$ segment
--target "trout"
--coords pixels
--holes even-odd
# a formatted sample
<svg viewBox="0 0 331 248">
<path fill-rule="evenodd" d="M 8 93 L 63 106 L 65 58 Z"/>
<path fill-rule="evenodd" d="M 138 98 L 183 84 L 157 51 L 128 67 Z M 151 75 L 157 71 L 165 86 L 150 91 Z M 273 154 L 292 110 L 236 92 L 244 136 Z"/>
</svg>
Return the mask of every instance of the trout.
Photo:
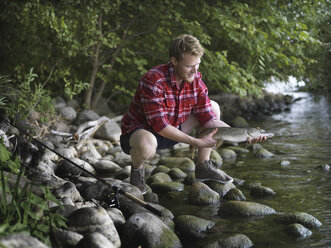
<svg viewBox="0 0 331 248">
<path fill-rule="evenodd" d="M 214 139 L 218 141 L 216 146 L 217 148 L 223 144 L 223 142 L 230 142 L 234 143 L 249 142 L 255 139 L 257 139 L 261 136 L 264 136 L 268 138 L 272 137 L 275 135 L 272 133 L 268 133 L 263 130 L 264 129 L 256 128 L 240 128 L 224 127 L 220 127 L 217 132 L 213 136 Z M 206 129 L 202 129 L 199 133 L 199 137 L 203 137 L 215 129 L 211 128 L 204 128 Z"/>
</svg>

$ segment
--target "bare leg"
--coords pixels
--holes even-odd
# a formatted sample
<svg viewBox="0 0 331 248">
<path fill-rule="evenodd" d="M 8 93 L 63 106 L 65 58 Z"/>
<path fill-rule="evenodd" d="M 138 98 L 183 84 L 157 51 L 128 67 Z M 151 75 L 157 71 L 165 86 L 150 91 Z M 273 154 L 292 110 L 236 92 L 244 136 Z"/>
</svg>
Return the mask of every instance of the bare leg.
<svg viewBox="0 0 331 248">
<path fill-rule="evenodd" d="M 182 131 L 188 134 L 189 133 L 194 129 L 192 128 L 198 127 L 199 123 L 196 117 L 195 117 L 192 113 L 187 120 L 182 124 Z M 200 148 L 199 147 L 198 152 L 197 164 L 202 163 L 205 161 L 210 159 L 210 155 L 212 148 Z M 212 109 L 218 119 L 220 119 L 220 109 L 219 105 L 216 102 L 211 100 Z"/>
<path fill-rule="evenodd" d="M 151 159 L 155 154 L 157 146 L 157 141 L 155 136 L 150 132 L 144 129 L 139 129 L 133 133 L 129 141 L 131 148 L 130 153 L 132 161 L 132 166 L 136 169 L 141 168 L 146 160 Z"/>
</svg>

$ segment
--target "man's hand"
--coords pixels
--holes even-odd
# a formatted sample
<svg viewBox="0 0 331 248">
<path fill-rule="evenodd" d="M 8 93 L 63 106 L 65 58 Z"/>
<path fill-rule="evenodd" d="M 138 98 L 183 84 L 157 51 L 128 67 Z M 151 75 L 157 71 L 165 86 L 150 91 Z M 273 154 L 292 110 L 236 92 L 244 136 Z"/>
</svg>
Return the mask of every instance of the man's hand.
<svg viewBox="0 0 331 248">
<path fill-rule="evenodd" d="M 200 147 L 214 147 L 217 143 L 217 139 L 216 141 L 213 137 L 216 133 L 217 132 L 217 128 L 216 128 L 208 134 L 198 139 L 197 140 L 197 146 Z"/>
<path fill-rule="evenodd" d="M 256 139 L 246 141 L 249 143 L 247 144 L 262 142 L 260 141 L 265 141 L 268 139 L 266 138 L 268 137 L 264 136 L 261 135 L 260 137 Z"/>
</svg>

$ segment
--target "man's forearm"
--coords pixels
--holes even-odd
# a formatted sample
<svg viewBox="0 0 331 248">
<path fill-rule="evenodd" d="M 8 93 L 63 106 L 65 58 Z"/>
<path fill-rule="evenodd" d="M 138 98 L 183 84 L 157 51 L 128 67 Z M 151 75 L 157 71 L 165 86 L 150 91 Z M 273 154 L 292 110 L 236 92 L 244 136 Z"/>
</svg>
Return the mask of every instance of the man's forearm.
<svg viewBox="0 0 331 248">
<path fill-rule="evenodd" d="M 188 135 L 176 128 L 170 125 L 167 126 L 160 131 L 159 130 L 158 134 L 169 139 L 173 140 L 177 142 L 180 142 L 192 145 L 192 146 L 196 146 L 197 144 L 197 139 L 193 137 Z"/>
<path fill-rule="evenodd" d="M 204 124 L 204 127 L 211 128 L 226 127 L 230 127 L 229 125 L 222 121 L 218 119 L 213 119 Z"/>
</svg>

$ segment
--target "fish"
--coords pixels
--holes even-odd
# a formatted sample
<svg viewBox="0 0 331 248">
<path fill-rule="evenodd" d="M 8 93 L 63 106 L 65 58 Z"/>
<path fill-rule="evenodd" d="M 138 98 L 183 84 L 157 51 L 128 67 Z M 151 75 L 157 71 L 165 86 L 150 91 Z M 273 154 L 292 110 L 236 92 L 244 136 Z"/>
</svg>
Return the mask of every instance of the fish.
<svg viewBox="0 0 331 248">
<path fill-rule="evenodd" d="M 266 138 L 270 138 L 274 136 L 274 133 L 266 132 L 265 130 L 258 128 L 244 128 L 224 127 L 219 127 L 217 131 L 213 136 L 214 139 L 218 141 L 216 145 L 216 148 L 220 147 L 224 142 L 238 143 L 245 142 L 249 142 L 255 139 L 257 139 L 261 136 L 265 136 Z M 202 137 L 210 133 L 215 128 L 205 128 L 201 130 L 200 130 L 198 136 Z"/>
</svg>

